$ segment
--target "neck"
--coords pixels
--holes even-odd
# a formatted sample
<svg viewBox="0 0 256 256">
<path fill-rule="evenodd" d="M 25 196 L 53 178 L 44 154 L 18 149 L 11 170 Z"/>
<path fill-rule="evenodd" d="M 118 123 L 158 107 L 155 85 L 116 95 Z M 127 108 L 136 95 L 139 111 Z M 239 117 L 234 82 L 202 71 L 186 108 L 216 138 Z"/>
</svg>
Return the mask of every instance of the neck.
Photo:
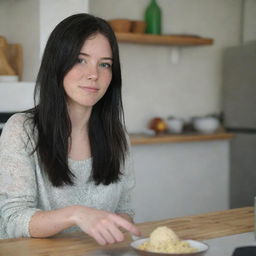
<svg viewBox="0 0 256 256">
<path fill-rule="evenodd" d="M 91 114 L 92 108 L 87 108 L 76 106 L 77 107 L 69 106 L 68 107 L 69 117 L 70 117 L 72 128 L 72 133 L 75 131 L 79 132 L 87 130 L 88 122 Z"/>
</svg>

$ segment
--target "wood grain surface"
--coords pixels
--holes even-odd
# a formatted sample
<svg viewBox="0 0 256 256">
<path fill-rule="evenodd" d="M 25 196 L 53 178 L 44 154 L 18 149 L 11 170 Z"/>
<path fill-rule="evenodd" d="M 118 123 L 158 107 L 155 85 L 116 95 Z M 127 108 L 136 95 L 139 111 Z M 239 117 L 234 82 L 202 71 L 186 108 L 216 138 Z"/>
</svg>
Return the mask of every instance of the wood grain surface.
<svg viewBox="0 0 256 256">
<path fill-rule="evenodd" d="M 174 134 L 165 134 L 153 136 L 139 135 L 130 135 L 131 143 L 132 145 L 147 144 L 171 143 L 190 142 L 210 141 L 215 140 L 228 140 L 233 138 L 234 134 L 229 133 L 225 132 L 217 132 L 219 133 L 203 134 Z"/>
<path fill-rule="evenodd" d="M 208 45 L 212 45 L 214 41 L 212 38 L 205 38 L 197 36 L 181 35 L 158 35 L 148 34 L 126 33 L 116 33 L 117 40 L 120 42 L 133 43 L 144 44 L 165 45 L 176 45 L 185 46 Z"/>
<path fill-rule="evenodd" d="M 21 44 L 8 44 L 8 43 L 5 37 L 0 35 L 0 75 L 8 75 L 13 76 L 17 75 L 19 78 L 19 80 L 22 80 L 23 66 L 23 50 Z"/>
<path fill-rule="evenodd" d="M 247 232 L 251 232 L 253 229 L 253 207 L 244 207 L 246 208 L 241 208 L 223 211 L 202 214 L 193 216 L 170 219 L 152 222 L 142 223 L 138 224 L 143 236 L 147 237 L 151 233 L 153 229 L 159 226 L 165 225 L 173 229 L 183 239 L 187 238 L 197 240 L 203 240 L 220 237 Z M 88 255 L 88 253 L 96 250 L 128 247 L 131 240 L 130 235 L 126 233 L 124 242 L 115 245 L 103 246 L 97 245 L 95 241 L 83 233 L 78 232 L 58 236 L 46 239 L 25 238 L 0 240 L 0 256 L 72 256 L 81 256 Z"/>
<path fill-rule="evenodd" d="M 145 236 L 147 236 L 155 227 L 165 225 L 173 229 L 181 238 L 185 239 L 204 240 L 213 238 L 227 236 L 247 232 L 251 232 L 253 229 L 253 207 L 244 207 L 246 208 L 241 208 L 215 212 L 192 216 L 165 220 L 156 222 L 143 223 L 139 225 Z"/>
<path fill-rule="evenodd" d="M 19 78 L 19 82 L 20 81 L 22 80 L 23 70 L 23 49 L 21 44 L 9 44 L 8 47 L 8 54 L 7 52 L 9 62 L 11 66 L 15 71 Z"/>
</svg>

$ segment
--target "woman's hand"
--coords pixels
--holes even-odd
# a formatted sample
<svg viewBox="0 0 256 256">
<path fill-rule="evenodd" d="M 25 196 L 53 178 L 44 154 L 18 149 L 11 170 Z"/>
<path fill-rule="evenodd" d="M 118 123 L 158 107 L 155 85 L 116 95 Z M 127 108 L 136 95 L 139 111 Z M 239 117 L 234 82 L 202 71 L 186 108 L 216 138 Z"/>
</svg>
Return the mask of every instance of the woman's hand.
<svg viewBox="0 0 256 256">
<path fill-rule="evenodd" d="M 138 228 L 133 224 L 124 218 L 119 215 L 106 211 L 88 207 L 82 206 L 76 206 L 76 209 L 74 211 L 74 215 L 70 218 L 72 218 L 75 224 L 81 228 L 81 230 L 85 232 L 96 240 L 99 244 L 104 245 L 109 243 L 110 244 L 117 242 L 123 241 L 124 237 L 123 233 L 119 229 L 122 228 L 128 231 L 137 236 L 141 235 Z"/>
</svg>

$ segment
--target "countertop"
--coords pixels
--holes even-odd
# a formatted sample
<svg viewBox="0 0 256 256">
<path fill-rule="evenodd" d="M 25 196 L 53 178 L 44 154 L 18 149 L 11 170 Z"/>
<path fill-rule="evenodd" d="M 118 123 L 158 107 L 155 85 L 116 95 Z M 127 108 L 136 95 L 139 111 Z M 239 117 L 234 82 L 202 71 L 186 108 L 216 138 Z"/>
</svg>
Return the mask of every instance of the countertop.
<svg viewBox="0 0 256 256">
<path fill-rule="evenodd" d="M 255 235 L 254 237 L 254 232 L 247 232 L 245 233 L 232 235 L 208 240 L 204 240 L 205 243 L 209 245 L 209 249 L 206 254 L 205 256 L 231 256 L 236 248 L 241 247 L 252 246 L 256 247 Z M 256 254 L 251 255 L 252 256 Z"/>
<path fill-rule="evenodd" d="M 223 237 L 250 232 L 253 230 L 253 207 L 246 207 L 242 208 L 228 210 L 208 213 L 185 217 L 175 218 L 158 221 L 142 223 L 138 224 L 143 236 L 147 237 L 151 233 L 153 229 L 159 226 L 165 225 L 171 228 L 183 239 L 205 240 L 214 238 Z M 125 234 L 125 241 L 116 245 L 102 246 L 97 245 L 96 242 L 85 234 L 78 232 L 46 239 L 33 239 L 29 238 L 11 239 L 0 240 L 0 256 L 58 256 L 77 256 L 90 255 L 89 252 L 97 251 L 116 250 L 119 248 L 128 248 L 129 244 L 131 241 L 130 235 Z M 112 254 L 116 256 L 121 254 Z M 124 254 L 128 256 L 133 254 Z M 96 254 L 99 255 L 107 255 L 105 254 Z"/>
<path fill-rule="evenodd" d="M 211 133 L 207 134 L 199 133 L 193 132 L 195 133 L 174 134 L 162 134 L 151 136 L 153 135 L 137 134 L 130 134 L 131 143 L 132 145 L 147 144 L 171 143 L 192 142 L 208 141 L 217 140 L 228 140 L 233 138 L 234 134 L 222 131 L 222 132 Z"/>
</svg>

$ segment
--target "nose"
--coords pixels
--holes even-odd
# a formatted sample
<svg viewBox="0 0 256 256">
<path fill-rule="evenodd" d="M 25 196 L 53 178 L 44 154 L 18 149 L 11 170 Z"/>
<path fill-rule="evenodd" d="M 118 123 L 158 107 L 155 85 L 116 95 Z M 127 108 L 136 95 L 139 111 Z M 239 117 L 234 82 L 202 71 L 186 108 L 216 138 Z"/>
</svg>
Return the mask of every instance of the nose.
<svg viewBox="0 0 256 256">
<path fill-rule="evenodd" d="M 87 76 L 88 80 L 96 80 L 97 79 L 97 75 L 95 74 L 90 74 L 92 73 L 88 74 L 88 78 Z"/>
<path fill-rule="evenodd" d="M 87 74 L 87 79 L 90 80 L 97 80 L 98 78 L 98 72 L 97 67 L 90 67 Z"/>
</svg>

